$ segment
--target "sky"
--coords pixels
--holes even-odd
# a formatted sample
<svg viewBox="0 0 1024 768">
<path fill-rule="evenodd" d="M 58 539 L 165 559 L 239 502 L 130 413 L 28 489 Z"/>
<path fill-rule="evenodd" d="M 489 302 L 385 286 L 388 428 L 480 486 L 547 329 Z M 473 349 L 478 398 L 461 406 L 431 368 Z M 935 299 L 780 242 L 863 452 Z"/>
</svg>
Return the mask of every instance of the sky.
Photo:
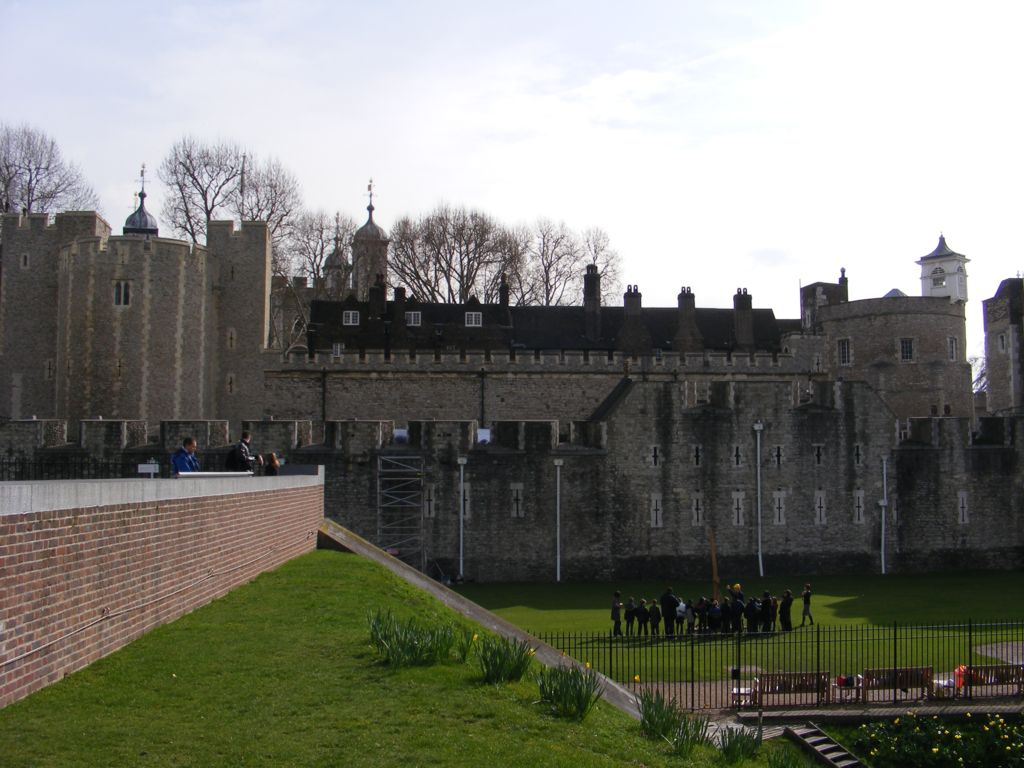
<svg viewBox="0 0 1024 768">
<path fill-rule="evenodd" d="M 102 214 L 117 227 L 131 212 L 141 163 L 154 170 L 179 137 L 235 141 L 261 157 L 276 157 L 299 178 L 306 206 L 365 219 L 367 180 L 374 178 L 375 220 L 386 227 L 402 215 L 422 216 L 441 202 L 481 209 L 508 225 L 550 218 L 578 229 L 601 226 L 623 259 L 623 284 L 638 285 L 645 306 L 674 306 L 681 286 L 690 286 L 700 307 L 730 307 L 737 288 L 747 288 L 756 307 L 773 309 L 778 317 L 799 317 L 799 285 L 836 279 L 845 267 L 852 299 L 879 297 L 893 287 L 920 296 L 920 257 L 934 250 L 940 234 L 968 259 L 968 355 L 983 353 L 981 301 L 1024 268 L 1018 224 L 1024 201 L 1024 106 L 1019 85 L 1024 68 L 1024 3 L 975 1 L 745 2 L 554 0 L 535 2 L 247 0 L 193 3 L 0 1 L 0 65 L 4 74 L 0 122 L 31 125 L 51 134 L 100 194 Z M 164 191 L 150 172 L 148 208 L 159 214 Z"/>
</svg>

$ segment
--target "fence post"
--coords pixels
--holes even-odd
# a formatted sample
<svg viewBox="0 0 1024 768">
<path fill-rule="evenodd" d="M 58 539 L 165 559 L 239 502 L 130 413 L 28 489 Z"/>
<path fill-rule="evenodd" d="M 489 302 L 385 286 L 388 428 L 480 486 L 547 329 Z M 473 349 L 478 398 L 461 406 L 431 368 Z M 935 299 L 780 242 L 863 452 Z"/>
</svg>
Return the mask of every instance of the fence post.
<svg viewBox="0 0 1024 768">
<path fill-rule="evenodd" d="M 613 651 L 614 647 L 614 634 L 609 631 L 609 638 L 608 651 L 609 655 L 608 666 L 608 676 L 614 683 L 614 655 Z"/>
<path fill-rule="evenodd" d="M 972 619 L 969 618 L 968 623 L 968 643 L 967 652 L 966 656 L 968 669 L 972 666 L 973 642 L 973 624 Z M 973 675 L 965 675 L 967 689 L 966 693 L 968 699 L 973 699 L 972 681 Z"/>
<path fill-rule="evenodd" d="M 898 705 L 897 691 L 896 682 L 897 684 L 898 655 L 898 626 L 896 620 L 893 623 L 893 646 L 892 669 L 892 677 L 893 705 Z"/>
<path fill-rule="evenodd" d="M 815 677 L 818 681 L 817 686 L 817 704 L 820 705 L 822 696 L 821 683 L 819 674 L 822 668 L 821 661 L 821 626 L 820 622 L 814 626 L 816 626 L 816 656 Z"/>
<path fill-rule="evenodd" d="M 690 687 L 691 711 L 696 710 L 695 691 L 695 678 L 696 674 L 695 665 L 695 647 L 692 636 L 689 638 L 690 642 Z"/>
</svg>

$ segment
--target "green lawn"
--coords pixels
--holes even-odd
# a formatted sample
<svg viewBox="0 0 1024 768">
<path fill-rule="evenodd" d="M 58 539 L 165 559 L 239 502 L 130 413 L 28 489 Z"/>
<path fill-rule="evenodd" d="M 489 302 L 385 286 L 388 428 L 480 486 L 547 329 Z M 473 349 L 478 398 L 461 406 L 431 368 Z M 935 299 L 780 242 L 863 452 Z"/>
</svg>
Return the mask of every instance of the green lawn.
<svg viewBox="0 0 1024 768">
<path fill-rule="evenodd" d="M 154 631 L 120 651 L 0 712 L 0 766 L 382 766 L 471 765 L 548 766 L 679 765 L 660 744 L 642 739 L 637 723 L 603 702 L 582 725 L 553 719 L 536 704 L 537 686 L 531 682 L 497 688 L 480 684 L 475 667 L 457 665 L 395 670 L 380 666 L 368 643 L 366 614 L 381 606 L 426 620 L 455 620 L 442 605 L 372 563 L 351 555 L 320 551 L 302 557 L 171 624 Z M 713 765 L 714 753 L 708 749 L 692 765 Z M 765 752 L 788 749 L 773 742 Z M 767 765 L 764 751 L 756 765 Z"/>
<path fill-rule="evenodd" d="M 799 595 L 805 582 L 810 580 L 814 594 L 812 605 L 815 622 L 828 625 L 872 625 L 950 623 L 965 621 L 1000 621 L 1019 618 L 1022 612 L 1014 596 L 1024 594 L 1024 572 L 919 574 L 915 575 L 888 575 L 754 578 L 734 576 L 731 582 L 740 581 L 747 596 L 762 594 L 765 589 L 779 595 L 789 587 L 796 597 L 793 614 L 796 625 L 800 623 L 801 605 Z M 671 582 L 586 582 L 493 584 L 464 584 L 457 591 L 520 627 L 537 632 L 602 632 L 610 630 L 609 608 L 613 591 L 619 590 L 624 598 L 657 598 L 670 583 L 677 596 L 696 599 L 711 594 L 710 582 L 675 580 Z"/>
</svg>

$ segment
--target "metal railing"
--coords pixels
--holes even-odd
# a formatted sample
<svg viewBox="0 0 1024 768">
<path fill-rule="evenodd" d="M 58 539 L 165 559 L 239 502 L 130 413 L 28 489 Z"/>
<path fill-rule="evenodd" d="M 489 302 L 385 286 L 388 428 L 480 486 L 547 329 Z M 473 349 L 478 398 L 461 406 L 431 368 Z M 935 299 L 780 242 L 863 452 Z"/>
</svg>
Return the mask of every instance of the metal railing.
<svg viewBox="0 0 1024 768">
<path fill-rule="evenodd" d="M 657 689 L 684 709 L 781 708 L 814 707 L 847 703 L 889 705 L 932 699 L 970 699 L 1024 695 L 1024 621 L 916 626 L 810 626 L 790 632 L 721 633 L 699 632 L 668 637 L 660 635 L 614 637 L 603 633 L 538 633 L 534 636 L 634 691 Z"/>
</svg>

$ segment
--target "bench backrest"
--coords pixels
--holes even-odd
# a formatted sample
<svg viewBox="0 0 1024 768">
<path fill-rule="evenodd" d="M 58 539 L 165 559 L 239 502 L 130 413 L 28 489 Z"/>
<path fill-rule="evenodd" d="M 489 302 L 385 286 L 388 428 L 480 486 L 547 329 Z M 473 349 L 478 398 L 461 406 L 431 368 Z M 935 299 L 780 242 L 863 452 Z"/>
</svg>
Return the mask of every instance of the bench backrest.
<svg viewBox="0 0 1024 768">
<path fill-rule="evenodd" d="M 933 680 L 933 667 L 909 667 L 907 668 L 892 668 L 866 669 L 863 674 L 863 688 L 896 688 L 927 687 L 931 685 Z"/>
<path fill-rule="evenodd" d="M 973 685 L 1019 684 L 1024 678 L 1024 666 L 1010 664 L 1001 665 L 975 665 L 967 667 L 966 680 L 968 684 Z"/>
<path fill-rule="evenodd" d="M 800 693 L 819 692 L 828 688 L 830 679 L 830 672 L 809 672 L 807 673 L 767 673 L 759 676 L 759 684 L 761 691 L 769 693 Z"/>
</svg>

